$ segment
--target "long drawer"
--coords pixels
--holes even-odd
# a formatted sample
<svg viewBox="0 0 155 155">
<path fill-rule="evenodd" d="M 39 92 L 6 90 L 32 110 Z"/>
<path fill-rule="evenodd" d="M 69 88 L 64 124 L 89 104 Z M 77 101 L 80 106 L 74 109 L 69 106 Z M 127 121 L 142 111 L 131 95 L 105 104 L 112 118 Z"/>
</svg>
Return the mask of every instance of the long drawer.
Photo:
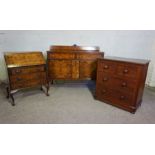
<svg viewBox="0 0 155 155">
<path fill-rule="evenodd" d="M 97 89 L 96 92 L 96 97 L 101 100 L 105 100 L 112 103 L 119 104 L 126 106 L 133 106 L 134 100 L 134 93 L 128 93 L 117 91 L 118 90 L 109 89 L 106 87 L 101 87 Z"/>
<path fill-rule="evenodd" d="M 26 67 L 22 67 L 18 68 L 20 67 L 16 68 L 13 68 L 9 70 L 9 71 L 11 75 L 24 74 L 32 73 L 43 72 L 45 71 L 45 67 L 43 64 L 42 66 L 38 66 Z"/>
<path fill-rule="evenodd" d="M 138 80 L 129 79 L 129 78 L 127 79 L 119 77 L 112 76 L 112 75 L 101 72 L 98 72 L 97 80 L 98 84 L 99 84 L 104 87 L 104 86 L 108 87 L 122 91 L 131 92 L 135 92 L 138 84 Z"/>
</svg>

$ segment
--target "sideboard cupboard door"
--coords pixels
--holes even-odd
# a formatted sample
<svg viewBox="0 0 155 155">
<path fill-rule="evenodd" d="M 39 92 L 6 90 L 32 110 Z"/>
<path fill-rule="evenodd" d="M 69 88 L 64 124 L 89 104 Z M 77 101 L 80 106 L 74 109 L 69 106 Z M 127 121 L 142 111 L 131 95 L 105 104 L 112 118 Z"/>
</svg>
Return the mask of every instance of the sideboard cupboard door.
<svg viewBox="0 0 155 155">
<path fill-rule="evenodd" d="M 80 63 L 80 68 L 79 66 L 80 70 L 80 78 L 82 79 L 88 78 L 92 77 L 90 78 L 95 79 L 96 75 L 96 60 L 81 60 Z"/>
<path fill-rule="evenodd" d="M 72 61 L 70 60 L 53 60 L 49 61 L 49 67 L 50 65 L 49 72 L 49 77 L 53 79 L 57 78 L 58 79 L 63 79 L 65 78 L 70 79 L 72 76 L 72 66 L 71 68 L 72 64 Z"/>
</svg>

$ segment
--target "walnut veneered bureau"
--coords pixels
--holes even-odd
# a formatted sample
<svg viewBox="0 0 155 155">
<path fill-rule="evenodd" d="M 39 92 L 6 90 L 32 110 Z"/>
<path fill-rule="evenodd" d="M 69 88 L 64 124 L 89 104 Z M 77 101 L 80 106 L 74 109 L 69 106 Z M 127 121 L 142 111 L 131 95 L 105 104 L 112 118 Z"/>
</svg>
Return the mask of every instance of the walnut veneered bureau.
<svg viewBox="0 0 155 155">
<path fill-rule="evenodd" d="M 112 57 L 108 57 L 103 59 L 98 59 L 97 68 L 96 92 L 96 99 L 97 99 L 104 102 L 118 107 L 128 111 L 134 114 L 139 105 L 141 105 L 143 93 L 148 67 L 149 61 L 147 60 L 131 59 Z"/>
<path fill-rule="evenodd" d="M 45 86 L 46 90 L 46 94 L 48 97 L 48 89 L 49 89 L 47 77 L 46 68 L 46 63 L 43 56 L 42 52 L 15 52 L 8 52 L 4 54 L 5 59 L 8 73 L 9 86 L 7 87 L 8 97 L 7 95 L 8 99 L 10 96 L 12 100 L 12 105 L 15 105 L 14 100 L 13 94 L 19 90 L 19 89 L 28 88 L 32 87 L 41 86 L 41 90 L 44 90 L 42 86 Z"/>
<path fill-rule="evenodd" d="M 97 58 L 102 58 L 104 55 L 104 53 L 99 51 L 99 47 L 89 47 L 73 45 L 74 46 L 52 46 L 50 47 L 50 51 L 47 51 L 47 60 L 48 72 L 48 76 L 50 81 L 57 80 L 69 80 L 88 79 L 95 79 L 96 77 L 96 72 Z"/>
</svg>

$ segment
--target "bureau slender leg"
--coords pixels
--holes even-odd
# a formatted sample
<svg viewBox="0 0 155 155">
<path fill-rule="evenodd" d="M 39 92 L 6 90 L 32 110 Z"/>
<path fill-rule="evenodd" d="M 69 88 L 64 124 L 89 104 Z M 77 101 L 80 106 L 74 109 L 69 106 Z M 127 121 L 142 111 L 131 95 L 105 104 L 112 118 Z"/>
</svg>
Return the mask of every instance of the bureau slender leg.
<svg viewBox="0 0 155 155">
<path fill-rule="evenodd" d="M 12 100 L 12 106 L 15 106 L 15 103 L 14 98 L 12 93 L 10 93 L 10 96 Z"/>
<path fill-rule="evenodd" d="M 7 94 L 6 98 L 9 98 L 10 97 L 9 92 L 9 87 L 7 86 L 6 88 Z"/>
<path fill-rule="evenodd" d="M 49 92 L 48 94 L 49 88 L 49 84 L 46 85 L 47 93 L 46 91 L 46 96 L 49 96 Z"/>
<path fill-rule="evenodd" d="M 52 79 L 51 84 L 54 84 L 54 81 Z"/>
<path fill-rule="evenodd" d="M 43 90 L 42 85 L 40 89 L 42 92 Z"/>
</svg>

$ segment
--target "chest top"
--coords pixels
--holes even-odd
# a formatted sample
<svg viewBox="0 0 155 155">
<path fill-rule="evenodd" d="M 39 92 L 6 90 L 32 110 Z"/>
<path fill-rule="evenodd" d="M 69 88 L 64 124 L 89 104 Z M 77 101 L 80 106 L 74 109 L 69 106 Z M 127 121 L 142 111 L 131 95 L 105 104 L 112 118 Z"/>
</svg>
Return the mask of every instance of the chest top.
<svg viewBox="0 0 155 155">
<path fill-rule="evenodd" d="M 99 58 L 99 60 L 110 61 L 114 61 L 112 62 L 116 61 L 114 62 L 119 62 L 131 64 L 144 65 L 150 64 L 149 63 L 150 61 L 149 60 L 141 59 L 134 59 L 126 58 L 116 57 L 106 56 L 106 58 L 105 56 L 103 60 L 103 58 Z"/>
<path fill-rule="evenodd" d="M 31 52 L 6 52 L 4 55 L 7 67 L 9 68 L 18 67 L 28 66 L 37 65 L 42 65 L 46 63 L 43 56 L 42 52 L 37 51 L 33 51 Z"/>
</svg>

